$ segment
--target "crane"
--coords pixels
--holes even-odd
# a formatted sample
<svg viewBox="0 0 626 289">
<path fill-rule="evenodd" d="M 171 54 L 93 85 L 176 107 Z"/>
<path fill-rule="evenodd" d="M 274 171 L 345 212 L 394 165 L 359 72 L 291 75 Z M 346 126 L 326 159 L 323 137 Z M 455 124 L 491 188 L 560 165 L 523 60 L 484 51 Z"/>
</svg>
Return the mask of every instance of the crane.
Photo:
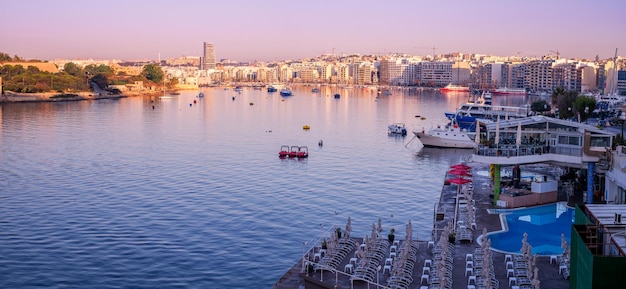
<svg viewBox="0 0 626 289">
<path fill-rule="evenodd" d="M 555 53 L 558 61 L 559 58 L 560 60 L 560 53 L 557 49 L 557 51 L 552 50 L 548 50 L 552 53 Z"/>
<path fill-rule="evenodd" d="M 432 49 L 433 53 L 433 59 L 436 55 L 436 49 L 439 49 L 433 45 L 432 47 L 427 47 L 423 46 L 419 47 L 415 47 L 413 48 L 422 49 Z"/>
</svg>

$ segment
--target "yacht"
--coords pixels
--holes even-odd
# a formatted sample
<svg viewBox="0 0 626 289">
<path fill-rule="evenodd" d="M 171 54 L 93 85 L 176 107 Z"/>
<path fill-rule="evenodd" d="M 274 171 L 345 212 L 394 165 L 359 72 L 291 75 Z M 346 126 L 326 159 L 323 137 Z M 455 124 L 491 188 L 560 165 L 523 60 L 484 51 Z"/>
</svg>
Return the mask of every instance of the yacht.
<svg viewBox="0 0 626 289">
<path fill-rule="evenodd" d="M 480 100 L 464 103 L 454 112 L 445 112 L 446 117 L 456 124 L 462 129 L 467 129 L 471 131 L 475 131 L 475 124 L 477 119 L 484 122 L 494 121 L 499 117 L 503 119 L 528 117 L 533 114 L 529 104 L 518 107 L 512 106 L 496 106 L 491 104 L 491 93 L 485 92 Z"/>
<path fill-rule="evenodd" d="M 499 88 L 493 91 L 492 93 L 495 95 L 526 95 L 527 93 L 527 91 L 523 88 L 512 88 L 502 87 L 504 88 Z"/>
<path fill-rule="evenodd" d="M 396 134 L 404 136 L 407 134 L 407 130 L 404 123 L 393 123 L 395 124 L 388 125 L 388 130 L 389 134 Z"/>
<path fill-rule="evenodd" d="M 465 86 L 452 85 L 451 83 L 446 86 L 440 89 L 441 92 L 468 92 L 470 91 L 469 87 Z"/>
<path fill-rule="evenodd" d="M 473 138 L 475 134 L 469 132 L 465 129 L 461 129 L 457 124 L 452 126 L 443 128 L 439 126 L 436 128 L 429 131 L 422 130 L 421 132 L 413 132 L 415 135 L 425 147 L 455 148 L 472 148 L 475 146 L 475 142 Z"/>
</svg>

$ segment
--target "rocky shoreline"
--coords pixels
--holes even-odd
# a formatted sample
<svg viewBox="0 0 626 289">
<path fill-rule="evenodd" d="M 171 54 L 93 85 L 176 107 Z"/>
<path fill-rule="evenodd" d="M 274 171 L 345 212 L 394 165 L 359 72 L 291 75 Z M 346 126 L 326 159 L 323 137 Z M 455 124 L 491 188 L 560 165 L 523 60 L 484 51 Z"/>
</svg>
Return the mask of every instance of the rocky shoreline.
<svg viewBox="0 0 626 289">
<path fill-rule="evenodd" d="M 86 92 L 81 92 L 69 94 L 57 93 L 20 93 L 6 92 L 0 96 L 0 104 L 4 103 L 27 102 L 56 102 L 77 101 L 88 100 L 111 99 L 115 99 L 139 96 L 146 96 L 157 95 L 154 93 L 147 92 L 137 93 L 109 94 Z"/>
</svg>

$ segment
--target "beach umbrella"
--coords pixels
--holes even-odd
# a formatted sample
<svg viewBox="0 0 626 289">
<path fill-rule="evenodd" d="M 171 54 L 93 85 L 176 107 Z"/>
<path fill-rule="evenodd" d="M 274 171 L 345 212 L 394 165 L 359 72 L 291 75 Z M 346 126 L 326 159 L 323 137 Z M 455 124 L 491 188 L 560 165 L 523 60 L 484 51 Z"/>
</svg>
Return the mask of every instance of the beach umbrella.
<svg viewBox="0 0 626 289">
<path fill-rule="evenodd" d="M 500 118 L 499 116 L 497 117 L 496 126 L 495 138 L 494 142 L 497 146 L 498 145 L 500 140 L 500 128 L 499 130 L 500 124 Z"/>
<path fill-rule="evenodd" d="M 449 170 L 448 174 L 459 176 L 465 176 L 472 177 L 472 174 L 466 170 L 456 169 L 454 169 L 450 171 Z"/>
<path fill-rule="evenodd" d="M 377 233 L 377 229 L 375 223 L 372 223 L 372 224 L 371 240 L 370 241 L 374 243 L 372 244 L 375 244 L 375 240 L 376 240 L 378 235 Z"/>
<path fill-rule="evenodd" d="M 480 144 L 480 124 L 478 120 L 476 122 L 476 129 L 475 142 L 476 144 Z"/>
<path fill-rule="evenodd" d="M 522 130 L 521 129 L 521 122 L 518 122 L 517 132 L 516 145 L 519 150 L 519 146 L 520 148 L 522 138 L 521 135 Z"/>
<path fill-rule="evenodd" d="M 458 169 L 467 170 L 471 169 L 471 167 L 467 165 L 461 163 L 459 164 L 455 164 L 450 166 L 450 168 L 454 169 Z"/>
<path fill-rule="evenodd" d="M 379 234 L 380 236 L 380 232 L 381 234 L 383 230 L 382 225 L 382 221 L 379 217 L 378 220 L 378 224 L 377 231 Z"/>
<path fill-rule="evenodd" d="M 448 179 L 447 182 L 459 185 L 472 182 L 472 180 L 464 178 L 458 177 L 450 179 Z"/>
<path fill-rule="evenodd" d="M 349 216 L 348 218 L 345 229 L 344 235 L 346 239 L 348 239 L 351 232 L 351 219 Z"/>
</svg>

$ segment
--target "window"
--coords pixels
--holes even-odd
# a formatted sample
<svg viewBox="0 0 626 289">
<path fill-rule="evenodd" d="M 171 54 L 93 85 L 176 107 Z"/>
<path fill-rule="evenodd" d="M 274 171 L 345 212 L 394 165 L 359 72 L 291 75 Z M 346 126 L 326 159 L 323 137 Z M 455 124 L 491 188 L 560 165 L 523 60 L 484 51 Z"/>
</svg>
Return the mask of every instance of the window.
<svg viewBox="0 0 626 289">
<path fill-rule="evenodd" d="M 593 147 L 610 147 L 610 138 L 608 137 L 594 137 L 592 136 L 590 140 L 590 146 Z"/>
<path fill-rule="evenodd" d="M 576 136 L 559 136 L 558 141 L 559 144 L 569 145 L 580 146 L 580 137 Z"/>
</svg>

